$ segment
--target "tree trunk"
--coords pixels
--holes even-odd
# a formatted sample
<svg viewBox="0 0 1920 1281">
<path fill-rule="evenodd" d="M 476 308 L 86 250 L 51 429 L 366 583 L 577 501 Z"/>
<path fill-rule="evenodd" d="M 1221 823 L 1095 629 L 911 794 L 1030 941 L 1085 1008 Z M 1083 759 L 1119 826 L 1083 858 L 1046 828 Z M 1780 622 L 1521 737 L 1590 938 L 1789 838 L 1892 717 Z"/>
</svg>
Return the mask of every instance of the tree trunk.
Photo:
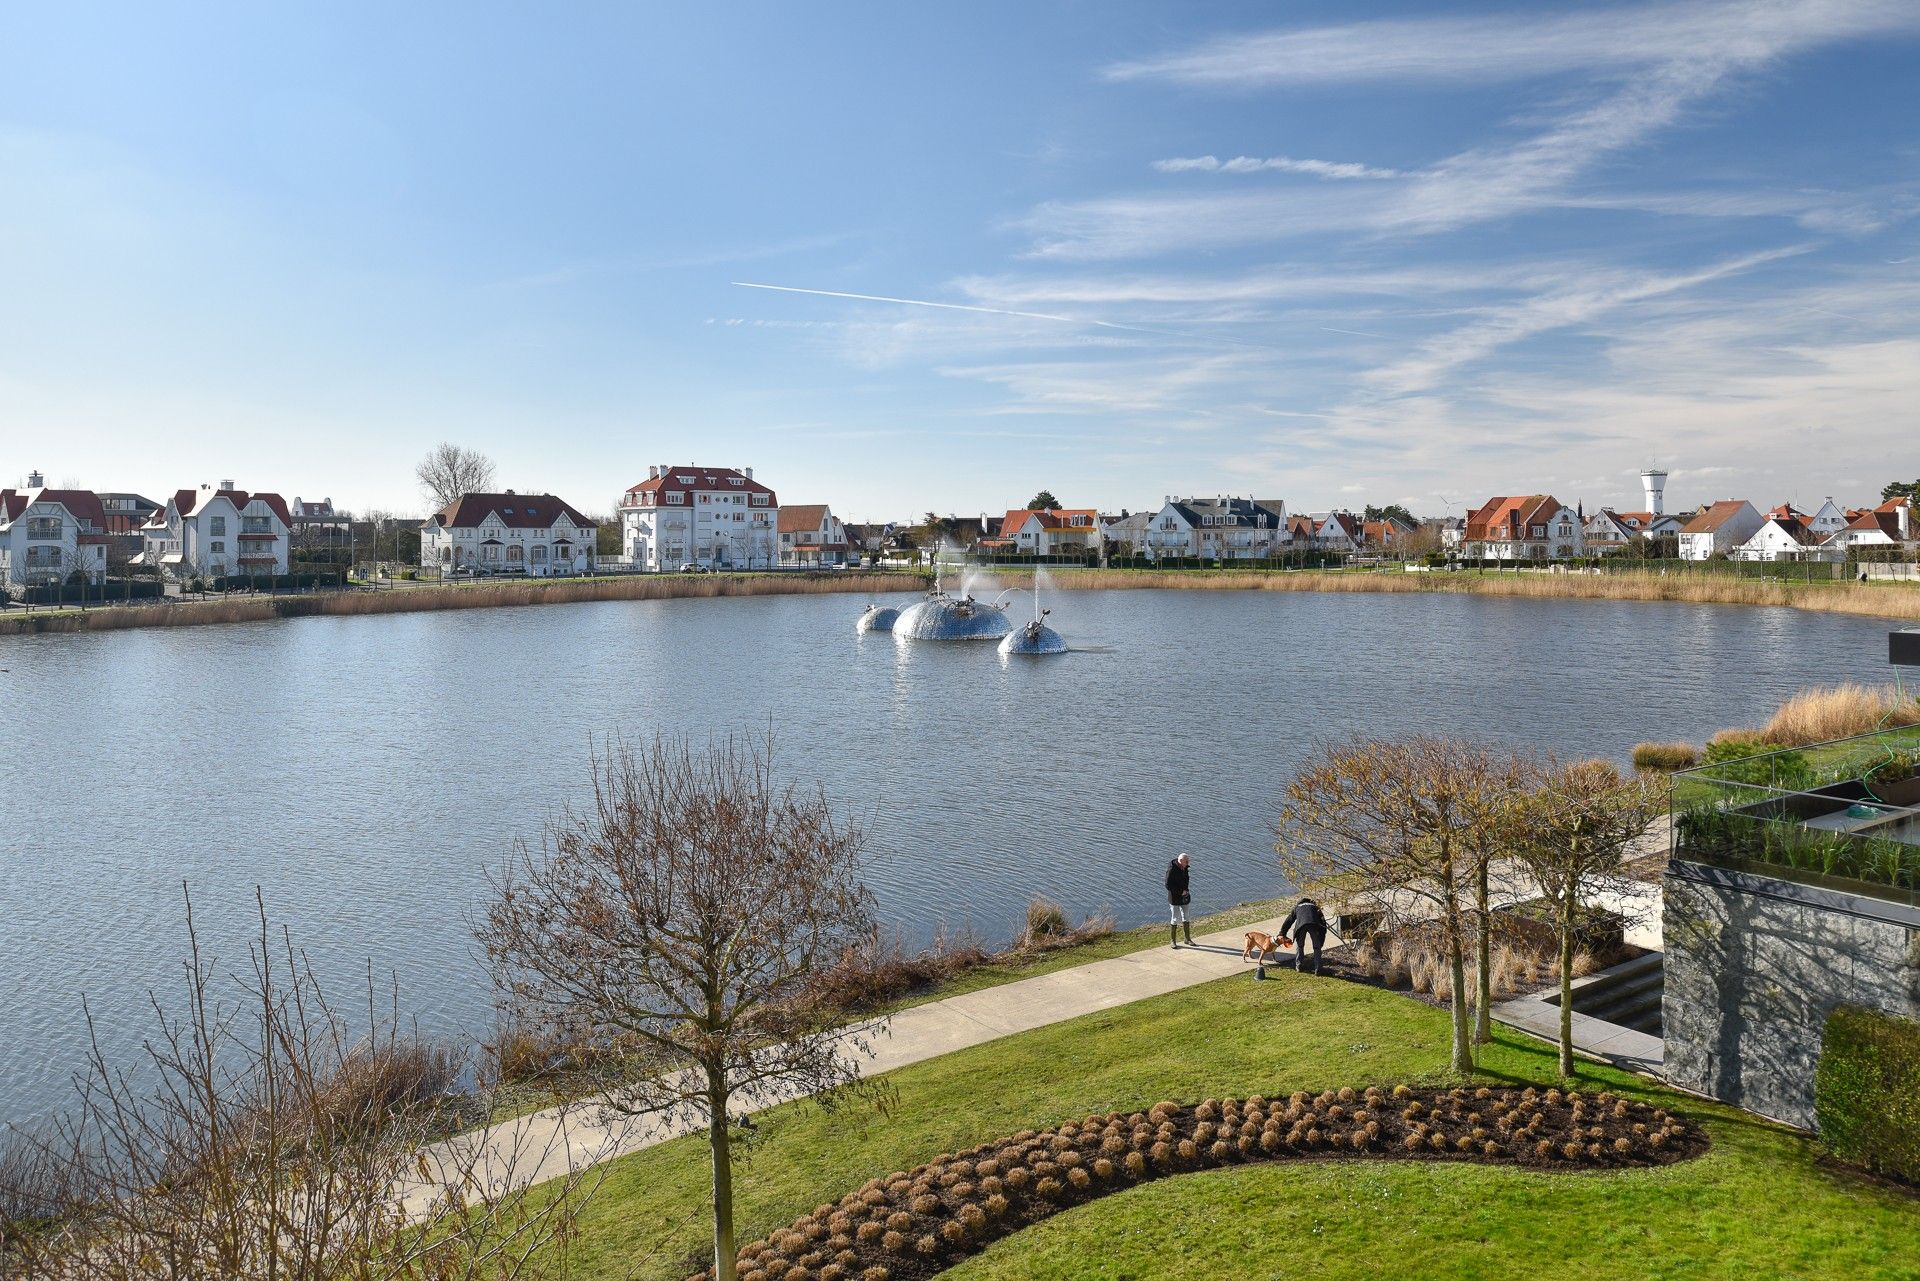
<svg viewBox="0 0 1920 1281">
<path fill-rule="evenodd" d="M 1474 1070 L 1467 1007 L 1465 964 L 1465 949 L 1458 901 L 1450 895 L 1445 909 L 1448 959 L 1452 981 L 1451 1019 L 1452 1023 L 1452 1042 L 1451 1065 L 1454 1071 L 1468 1075 Z"/>
<path fill-rule="evenodd" d="M 1479 861 L 1476 884 L 1476 904 L 1478 932 L 1476 942 L 1476 958 L 1478 969 L 1476 981 L 1476 1005 L 1473 1038 L 1476 1044 L 1491 1042 L 1491 1020 L 1490 941 L 1491 923 L 1490 900 L 1490 859 L 1482 857 Z"/>
<path fill-rule="evenodd" d="M 1573 1073 L 1572 1020 L 1573 1012 L 1572 989 L 1572 965 L 1574 952 L 1576 899 L 1574 883 L 1570 880 L 1564 887 L 1560 911 L 1560 969 L 1559 1070 L 1562 1077 L 1571 1077 Z"/>
<path fill-rule="evenodd" d="M 723 1070 L 709 1073 L 709 1135 L 712 1169 L 714 1265 L 712 1274 L 716 1281 L 736 1281 L 736 1250 L 734 1233 L 730 1146 L 729 1096 Z"/>
</svg>

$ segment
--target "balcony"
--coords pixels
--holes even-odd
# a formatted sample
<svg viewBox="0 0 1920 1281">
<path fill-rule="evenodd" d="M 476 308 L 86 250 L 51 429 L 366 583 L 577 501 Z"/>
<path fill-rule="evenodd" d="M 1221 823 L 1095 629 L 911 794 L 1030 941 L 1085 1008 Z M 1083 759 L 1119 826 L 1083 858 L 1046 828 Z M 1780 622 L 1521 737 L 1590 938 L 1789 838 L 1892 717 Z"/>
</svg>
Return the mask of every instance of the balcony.
<svg viewBox="0 0 1920 1281">
<path fill-rule="evenodd" d="M 1920 906 L 1920 726 L 1910 726 L 1701 766 L 1673 775 L 1673 859 Z"/>
</svg>

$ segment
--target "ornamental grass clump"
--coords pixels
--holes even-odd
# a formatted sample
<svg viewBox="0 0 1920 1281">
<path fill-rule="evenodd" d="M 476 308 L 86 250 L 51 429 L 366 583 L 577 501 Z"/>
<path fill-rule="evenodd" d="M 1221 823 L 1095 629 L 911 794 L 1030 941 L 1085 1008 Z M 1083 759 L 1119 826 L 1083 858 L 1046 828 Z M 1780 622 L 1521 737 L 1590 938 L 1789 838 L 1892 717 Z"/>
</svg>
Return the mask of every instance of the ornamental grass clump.
<svg viewBox="0 0 1920 1281">
<path fill-rule="evenodd" d="M 1029 1131 L 869 1183 L 834 1206 L 825 1206 L 739 1252 L 741 1274 L 769 1279 L 886 1277 L 888 1281 L 920 1281 L 1040 1219 L 1139 1182 L 1251 1160 L 1360 1159 L 1472 1160 L 1559 1169 L 1649 1166 L 1692 1157 L 1706 1148 L 1705 1134 L 1678 1116 L 1614 1095 L 1488 1088 L 1439 1090 L 1398 1086 L 1293 1093 L 1288 1099 L 1209 1100 L 1192 1108 L 1165 1101 L 1144 1112 L 1090 1117 L 1041 1132 Z"/>
</svg>

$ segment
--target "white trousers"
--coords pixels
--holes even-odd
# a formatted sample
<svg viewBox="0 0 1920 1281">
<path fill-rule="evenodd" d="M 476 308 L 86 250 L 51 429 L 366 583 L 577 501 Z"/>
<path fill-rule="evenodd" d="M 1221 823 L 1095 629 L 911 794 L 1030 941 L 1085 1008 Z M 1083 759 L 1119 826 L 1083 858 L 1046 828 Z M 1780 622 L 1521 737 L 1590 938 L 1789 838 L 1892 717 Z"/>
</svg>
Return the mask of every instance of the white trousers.
<svg viewBox="0 0 1920 1281">
<path fill-rule="evenodd" d="M 1170 924 L 1184 924 L 1188 921 L 1187 906 L 1178 904 L 1170 904 Z"/>
</svg>

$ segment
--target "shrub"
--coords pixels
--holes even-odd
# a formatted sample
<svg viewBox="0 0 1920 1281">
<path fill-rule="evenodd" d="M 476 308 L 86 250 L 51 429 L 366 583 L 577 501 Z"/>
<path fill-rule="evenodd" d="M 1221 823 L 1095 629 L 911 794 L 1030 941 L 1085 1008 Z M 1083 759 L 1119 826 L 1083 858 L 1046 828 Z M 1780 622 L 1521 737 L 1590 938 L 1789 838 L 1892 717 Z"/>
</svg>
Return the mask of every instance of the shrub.
<svg viewBox="0 0 1920 1281">
<path fill-rule="evenodd" d="M 1693 745 L 1679 742 L 1643 742 L 1635 745 L 1632 751 L 1632 765 L 1639 771 L 1668 773 L 1693 767 L 1699 760 L 1699 752 Z"/>
<path fill-rule="evenodd" d="M 1815 1109 L 1820 1138 L 1835 1156 L 1874 1171 L 1910 1182 L 1920 1182 L 1920 1022 L 1858 1007 L 1842 1006 L 1830 1013 L 1823 1031 L 1822 1048 L 1814 1077 Z M 1650 1145 L 1663 1136 L 1657 1132 L 1649 1137 Z"/>
</svg>

